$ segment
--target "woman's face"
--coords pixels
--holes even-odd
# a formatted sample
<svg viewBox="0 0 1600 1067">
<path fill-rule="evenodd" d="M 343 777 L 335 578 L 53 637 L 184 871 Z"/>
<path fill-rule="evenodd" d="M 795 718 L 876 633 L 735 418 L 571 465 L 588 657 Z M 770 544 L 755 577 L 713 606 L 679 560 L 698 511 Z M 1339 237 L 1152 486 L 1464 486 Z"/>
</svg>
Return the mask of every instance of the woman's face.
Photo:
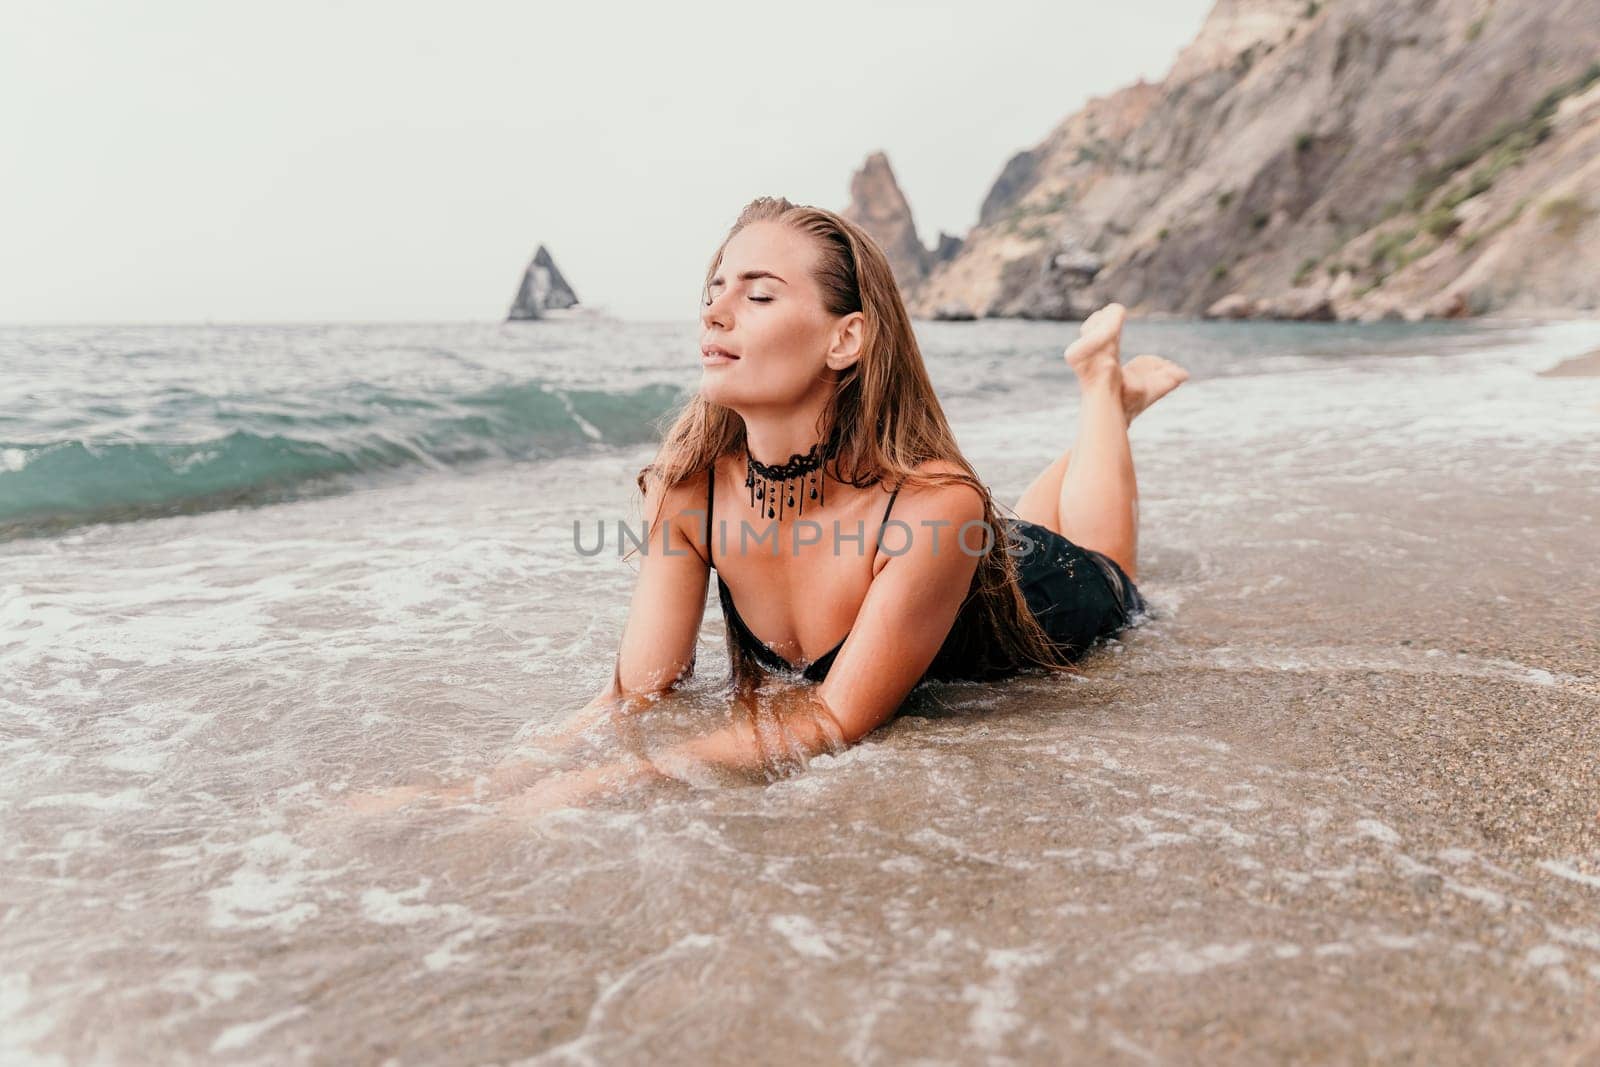
<svg viewBox="0 0 1600 1067">
<path fill-rule="evenodd" d="M 702 396 L 739 412 L 761 407 L 783 407 L 798 404 L 823 379 L 830 365 L 829 354 L 839 340 L 841 321 L 826 310 L 812 270 L 817 252 L 810 238 L 788 226 L 774 222 L 755 222 L 744 227 L 728 242 L 703 298 L 700 319 L 701 328 Z M 834 350 L 832 365 L 837 367 L 841 356 Z"/>
</svg>

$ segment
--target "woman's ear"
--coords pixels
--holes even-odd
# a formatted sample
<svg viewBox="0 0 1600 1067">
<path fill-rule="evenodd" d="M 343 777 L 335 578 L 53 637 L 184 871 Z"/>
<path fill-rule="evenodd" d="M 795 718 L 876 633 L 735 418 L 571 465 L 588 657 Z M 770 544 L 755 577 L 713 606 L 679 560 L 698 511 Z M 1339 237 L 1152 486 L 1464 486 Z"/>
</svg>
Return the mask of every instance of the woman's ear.
<svg viewBox="0 0 1600 1067">
<path fill-rule="evenodd" d="M 840 371 L 847 369 L 859 360 L 864 339 L 864 314 L 858 311 L 849 314 L 840 319 L 832 334 L 832 343 L 826 355 L 826 364 L 829 369 Z"/>
</svg>

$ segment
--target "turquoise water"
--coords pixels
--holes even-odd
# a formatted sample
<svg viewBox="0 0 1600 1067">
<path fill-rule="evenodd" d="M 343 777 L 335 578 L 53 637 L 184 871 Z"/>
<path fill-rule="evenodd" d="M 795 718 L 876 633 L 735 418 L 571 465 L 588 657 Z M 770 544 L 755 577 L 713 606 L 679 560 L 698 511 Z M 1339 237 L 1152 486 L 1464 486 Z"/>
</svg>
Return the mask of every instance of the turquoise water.
<svg viewBox="0 0 1600 1067">
<path fill-rule="evenodd" d="M 148 518 L 337 492 L 387 475 L 448 474 L 487 462 L 530 462 L 645 443 L 657 439 L 659 423 L 689 396 L 699 376 L 693 324 L 630 324 L 589 321 L 506 326 L 186 326 L 0 328 L 0 538 L 56 531 L 89 522 Z M 1127 329 L 1128 351 L 1182 352 L 1196 377 L 1289 372 L 1354 357 L 1383 359 L 1480 343 L 1500 332 L 1457 325 L 1391 326 L 1135 323 Z M 977 416 L 1039 404 L 1041 386 L 1069 395 L 1067 373 L 1052 356 L 1077 329 L 1072 324 L 1004 322 L 919 326 L 929 366 L 952 417 Z"/>
<path fill-rule="evenodd" d="M 0 536 L 100 520 L 138 518 L 287 499 L 346 486 L 352 477 L 411 469 L 446 470 L 488 460 L 531 461 L 602 445 L 629 445 L 652 439 L 654 420 L 684 397 L 684 386 L 618 359 L 607 374 L 596 371 L 598 352 L 607 348 L 604 329 L 560 339 L 558 327 L 535 336 L 481 329 L 362 327 L 162 327 L 119 330 L 11 330 L 0 333 L 0 358 L 13 372 L 0 393 Z M 627 335 L 644 351 L 650 351 L 650 329 Z"/>
</svg>

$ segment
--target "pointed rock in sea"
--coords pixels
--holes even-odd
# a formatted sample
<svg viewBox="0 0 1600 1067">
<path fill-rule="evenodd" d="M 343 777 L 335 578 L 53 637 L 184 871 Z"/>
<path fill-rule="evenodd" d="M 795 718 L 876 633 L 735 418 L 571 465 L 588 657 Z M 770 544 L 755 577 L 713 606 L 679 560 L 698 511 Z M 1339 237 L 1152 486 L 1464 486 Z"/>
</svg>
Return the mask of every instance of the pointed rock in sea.
<svg viewBox="0 0 1600 1067">
<path fill-rule="evenodd" d="M 541 244 L 527 267 L 507 317 L 507 321 L 538 320 L 546 310 L 571 308 L 579 303 L 577 296 L 557 267 L 545 246 Z"/>
</svg>

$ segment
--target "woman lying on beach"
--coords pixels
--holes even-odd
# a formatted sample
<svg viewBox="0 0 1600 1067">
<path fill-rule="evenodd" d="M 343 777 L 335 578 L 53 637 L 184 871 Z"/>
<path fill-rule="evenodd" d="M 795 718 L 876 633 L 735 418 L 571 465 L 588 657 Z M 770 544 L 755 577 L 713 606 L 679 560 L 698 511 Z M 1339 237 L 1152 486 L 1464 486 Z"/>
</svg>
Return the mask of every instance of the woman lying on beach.
<svg viewBox="0 0 1600 1067">
<path fill-rule="evenodd" d="M 710 572 L 715 569 L 733 665 L 729 725 L 653 751 L 637 745 L 623 758 L 554 775 L 539 760 L 512 760 L 476 784 L 433 794 L 504 798 L 508 808 L 539 812 L 664 778 L 692 779 L 707 766 L 775 778 L 823 752 L 837 753 L 891 718 L 923 680 L 993 680 L 1028 670 L 1070 670 L 1095 642 L 1127 626 L 1145 605 L 1137 587 L 1137 489 L 1127 430 L 1132 418 L 1188 377 L 1175 363 L 1149 354 L 1118 363 L 1124 308 L 1112 303 L 1088 318 L 1064 356 L 1079 381 L 1081 407 L 1075 442 L 1029 484 L 1010 517 L 1000 518 L 988 491 L 958 448 L 930 381 L 904 305 L 883 252 L 859 227 L 832 212 L 762 197 L 746 207 L 713 258 L 702 297 L 700 390 L 674 422 L 653 462 L 638 474 L 648 535 L 612 678 L 595 700 L 533 747 L 556 753 L 599 730 L 637 738 L 640 717 L 663 706 L 692 672 Z"/>
</svg>

